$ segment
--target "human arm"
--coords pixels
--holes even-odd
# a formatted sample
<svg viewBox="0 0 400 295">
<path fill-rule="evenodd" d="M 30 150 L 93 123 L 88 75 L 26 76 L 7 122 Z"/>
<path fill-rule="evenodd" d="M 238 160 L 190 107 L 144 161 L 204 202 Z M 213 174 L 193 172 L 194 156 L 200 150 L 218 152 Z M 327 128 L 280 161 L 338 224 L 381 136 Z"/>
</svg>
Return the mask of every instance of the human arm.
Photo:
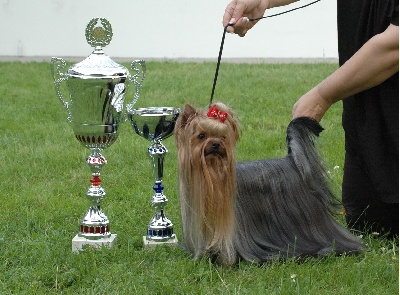
<svg viewBox="0 0 400 295">
<path fill-rule="evenodd" d="M 338 69 L 319 84 L 301 97 L 294 105 L 292 113 L 293 118 L 304 116 L 310 117 L 320 121 L 325 113 L 333 103 L 378 85 L 399 71 L 399 27 L 394 25 L 390 25 L 387 29 L 380 34 L 376 35 L 369 40 L 345 63 Z"/>
<path fill-rule="evenodd" d="M 264 14 L 266 9 L 282 6 L 295 2 L 300 0 L 232 0 L 228 5 L 225 10 L 223 18 L 223 24 L 224 28 L 229 23 L 234 23 L 234 26 L 229 26 L 227 29 L 228 32 L 235 33 L 242 37 L 246 34 L 248 30 L 252 28 L 258 21 L 246 22 L 242 21 L 243 17 L 248 17 L 249 19 L 262 17 Z"/>
</svg>

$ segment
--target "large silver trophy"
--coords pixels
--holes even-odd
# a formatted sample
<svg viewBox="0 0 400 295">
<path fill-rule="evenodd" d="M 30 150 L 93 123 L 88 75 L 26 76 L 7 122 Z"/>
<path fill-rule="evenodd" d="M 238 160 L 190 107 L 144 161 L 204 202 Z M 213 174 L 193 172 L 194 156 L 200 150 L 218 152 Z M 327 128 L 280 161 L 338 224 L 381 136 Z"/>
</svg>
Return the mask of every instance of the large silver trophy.
<svg viewBox="0 0 400 295">
<path fill-rule="evenodd" d="M 178 241 L 173 229 L 173 224 L 166 215 L 164 207 L 168 201 L 167 197 L 163 193 L 164 187 L 162 183 L 163 178 L 164 164 L 165 157 L 168 151 L 162 142 L 164 140 L 173 134 L 175 124 L 181 110 L 173 107 L 150 107 L 148 108 L 141 108 L 128 111 L 128 116 L 136 134 L 150 141 L 152 144 L 148 147 L 147 152 L 151 158 L 154 181 L 153 189 L 155 193 L 152 197 L 151 202 L 156 212 L 148 224 L 147 235 L 143 237 L 144 247 L 153 247 L 162 244 L 176 245 Z"/>
<path fill-rule="evenodd" d="M 110 43 L 112 36 L 112 29 L 110 23 L 105 18 L 94 18 L 88 24 L 86 30 L 86 41 L 95 49 L 85 60 L 70 67 L 66 73 L 62 72 L 67 63 L 62 59 L 53 57 L 51 61 L 51 69 L 57 95 L 68 112 L 68 121 L 72 123 L 72 128 L 76 138 L 83 146 L 92 150 L 86 161 L 92 171 L 91 184 L 86 193 L 91 205 L 81 220 L 78 234 L 72 239 L 72 251 L 79 252 L 86 245 L 96 248 L 107 247 L 112 247 L 116 238 L 116 234 L 111 234 L 109 220 L 102 210 L 100 205 L 105 196 L 105 192 L 101 185 L 100 172 L 102 168 L 107 162 L 101 151 L 107 148 L 117 140 L 119 124 L 126 118 L 126 110 L 130 110 L 139 98 L 141 85 L 145 77 L 145 61 L 133 61 L 130 66 L 134 72 L 133 76 L 127 68 L 111 60 L 103 51 L 103 47 Z M 64 98 L 62 84 L 65 80 L 69 95 L 69 99 Z M 125 97 L 132 94 L 133 98 L 130 103 L 125 104 Z M 135 90 L 134 95 L 130 89 L 133 83 Z"/>
</svg>

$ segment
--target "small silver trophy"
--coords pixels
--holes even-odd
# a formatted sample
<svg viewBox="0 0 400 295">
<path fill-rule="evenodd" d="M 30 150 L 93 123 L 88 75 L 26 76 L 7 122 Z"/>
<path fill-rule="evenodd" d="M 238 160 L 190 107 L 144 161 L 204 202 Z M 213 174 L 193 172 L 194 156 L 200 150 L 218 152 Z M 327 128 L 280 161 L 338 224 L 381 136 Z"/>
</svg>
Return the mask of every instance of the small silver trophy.
<svg viewBox="0 0 400 295">
<path fill-rule="evenodd" d="M 153 175 L 155 183 L 153 187 L 155 193 L 152 197 L 151 202 L 156 212 L 148 224 L 147 235 L 143 237 L 144 247 L 153 247 L 162 244 L 177 245 L 178 241 L 174 232 L 172 223 L 165 213 L 164 207 L 168 201 L 167 197 L 163 193 L 164 187 L 162 183 L 164 167 L 164 160 L 168 150 L 162 143 L 162 141 L 172 135 L 174 130 L 175 124 L 181 110 L 173 107 L 151 107 L 147 108 L 141 108 L 128 111 L 128 116 L 136 133 L 142 137 L 152 142 L 147 151 L 151 159 L 152 165 Z"/>
<path fill-rule="evenodd" d="M 101 185 L 100 172 L 103 166 L 107 162 L 101 151 L 107 148 L 117 140 L 119 124 L 126 119 L 126 110 L 130 110 L 139 98 L 141 85 L 144 80 L 146 70 L 144 61 L 133 61 L 130 65 L 135 74 L 131 75 L 128 69 L 112 60 L 104 53 L 102 48 L 110 43 L 112 36 L 112 29 L 110 23 L 105 18 L 94 18 L 88 24 L 86 30 L 86 40 L 94 49 L 91 55 L 81 62 L 70 67 L 66 73 L 61 73 L 67 63 L 62 59 L 53 57 L 51 61 L 51 69 L 57 95 L 68 112 L 68 121 L 72 123 L 72 128 L 76 138 L 83 146 L 92 151 L 86 161 L 92 171 L 91 185 L 86 193 L 91 205 L 81 220 L 78 234 L 72 239 L 72 252 L 79 252 L 86 245 L 95 248 L 107 247 L 111 248 L 115 242 L 116 234 L 111 234 L 109 220 L 99 205 L 105 196 L 105 192 Z M 125 96 L 130 95 L 130 87 L 132 83 L 136 86 L 132 101 L 124 107 Z M 65 80 L 69 94 L 69 100 L 65 99 L 61 86 Z"/>
</svg>

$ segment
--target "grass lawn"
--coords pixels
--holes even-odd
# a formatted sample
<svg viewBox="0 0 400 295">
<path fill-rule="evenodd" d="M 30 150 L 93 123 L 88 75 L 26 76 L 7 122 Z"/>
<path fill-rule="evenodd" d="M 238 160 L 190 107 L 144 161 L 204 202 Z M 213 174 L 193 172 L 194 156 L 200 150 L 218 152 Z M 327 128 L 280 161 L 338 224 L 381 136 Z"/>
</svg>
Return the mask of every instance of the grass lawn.
<svg viewBox="0 0 400 295">
<path fill-rule="evenodd" d="M 261 266 L 245 262 L 231 268 L 222 268 L 212 264 L 207 260 L 193 261 L 184 250 L 160 247 L 153 251 L 143 250 L 142 239 L 153 212 L 150 202 L 153 182 L 146 152 L 149 142 L 134 134 L 131 126 L 127 123 L 121 125 L 119 139 L 102 153 L 109 161 L 100 174 L 107 195 L 101 206 L 111 221 L 111 231 L 118 235 L 117 245 L 112 249 L 99 251 L 89 250 L 76 255 L 71 252 L 71 241 L 78 230 L 79 221 L 89 206 L 85 193 L 90 184 L 91 172 L 84 161 L 90 152 L 82 147 L 74 137 L 71 126 L 66 121 L 67 114 L 55 94 L 49 63 L 0 62 L 0 164 L 0 294 L 336 294 L 397 294 L 399 289 L 398 243 L 374 236 L 363 236 L 369 250 L 357 257 L 329 257 L 322 259 L 311 259 L 300 264 L 292 260 L 267 264 Z M 291 118 L 291 106 L 305 92 L 335 70 L 335 64 L 226 64 L 222 62 L 215 97 L 233 108 L 241 122 L 242 134 L 237 153 L 238 161 L 250 160 L 266 157 L 280 157 L 286 154 L 285 130 Z M 215 68 L 215 63 L 148 62 L 147 75 L 137 107 L 156 106 L 182 107 L 186 102 L 198 107 L 208 105 Z M 325 129 L 317 143 L 331 176 L 333 189 L 340 196 L 344 149 L 341 122 L 341 104 L 339 103 L 328 111 L 321 123 Z M 180 239 L 181 225 L 176 178 L 176 148 L 171 137 L 164 142 L 169 151 L 165 164 L 164 177 L 165 195 L 170 199 L 165 211 L 175 225 L 175 231 Z"/>
</svg>

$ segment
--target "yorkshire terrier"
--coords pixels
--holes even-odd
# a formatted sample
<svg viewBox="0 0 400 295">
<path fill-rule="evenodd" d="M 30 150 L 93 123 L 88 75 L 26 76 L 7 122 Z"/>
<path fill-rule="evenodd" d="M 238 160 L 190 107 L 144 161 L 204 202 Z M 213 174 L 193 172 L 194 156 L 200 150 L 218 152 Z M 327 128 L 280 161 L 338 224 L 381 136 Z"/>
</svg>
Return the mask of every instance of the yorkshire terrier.
<svg viewBox="0 0 400 295">
<path fill-rule="evenodd" d="M 197 259 L 206 256 L 223 265 L 233 265 L 241 259 L 261 263 L 276 259 L 323 256 L 331 254 L 358 253 L 364 248 L 363 243 L 335 220 L 333 216 L 337 203 L 334 195 L 329 187 L 324 167 L 314 145 L 314 139 L 323 129 L 319 123 L 309 118 L 297 118 L 291 121 L 287 129 L 288 154 L 285 158 L 269 159 L 239 163 L 235 163 L 235 148 L 239 135 L 239 126 L 232 110 L 222 103 L 216 103 L 207 110 L 196 109 L 189 105 L 185 106 L 176 123 L 175 130 L 175 137 L 178 153 L 178 175 L 182 222 L 182 236 L 184 247 Z"/>
</svg>

